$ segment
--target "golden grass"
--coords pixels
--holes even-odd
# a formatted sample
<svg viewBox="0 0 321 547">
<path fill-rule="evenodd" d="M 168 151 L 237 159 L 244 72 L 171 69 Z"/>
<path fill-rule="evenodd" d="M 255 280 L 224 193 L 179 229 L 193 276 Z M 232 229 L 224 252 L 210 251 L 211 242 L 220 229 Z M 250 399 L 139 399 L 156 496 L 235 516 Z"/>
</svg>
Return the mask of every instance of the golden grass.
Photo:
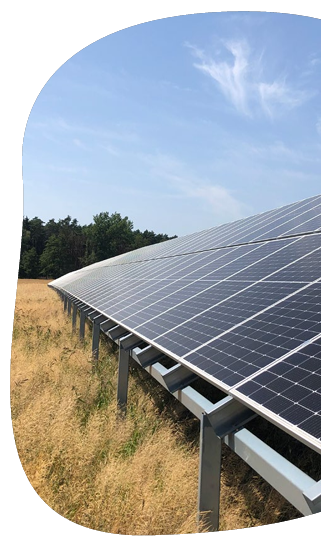
<svg viewBox="0 0 321 547">
<path fill-rule="evenodd" d="M 18 284 L 13 335 L 11 370 L 11 401 L 13 426 L 18 453 L 29 481 L 42 499 L 58 513 L 78 524 L 109 533 L 149 535 L 192 533 L 197 532 L 196 515 L 198 471 L 198 442 L 197 421 L 182 410 L 181 405 L 142 372 L 135 371 L 130 375 L 127 417 L 122 419 L 116 408 L 117 355 L 107 341 L 101 344 L 99 363 L 92 370 L 90 334 L 88 327 L 84 343 L 80 343 L 76 334 L 72 335 L 70 319 L 64 314 L 62 304 L 56 293 L 47 287 L 47 281 L 20 280 Z M 295 510 L 227 448 L 223 452 L 221 511 L 221 530 L 234 529 L 276 522 L 298 516 Z"/>
</svg>

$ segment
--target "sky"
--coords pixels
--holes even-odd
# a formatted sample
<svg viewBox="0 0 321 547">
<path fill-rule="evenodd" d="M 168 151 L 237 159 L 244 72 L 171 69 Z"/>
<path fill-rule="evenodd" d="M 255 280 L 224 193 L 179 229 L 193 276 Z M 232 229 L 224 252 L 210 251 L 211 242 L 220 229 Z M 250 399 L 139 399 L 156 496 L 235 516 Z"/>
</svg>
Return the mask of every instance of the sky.
<svg viewBox="0 0 321 547">
<path fill-rule="evenodd" d="M 83 225 L 92 222 L 94 215 L 104 211 L 117 212 L 132 219 L 135 228 L 180 236 L 271 209 L 321 193 L 321 106 L 320 95 L 321 73 L 321 20 L 301 16 L 246 12 L 179 16 L 143 24 L 112 34 L 90 45 L 68 60 L 50 79 L 38 95 L 28 120 L 23 145 L 24 214 L 30 218 L 38 216 L 45 222 L 69 215 Z"/>
</svg>

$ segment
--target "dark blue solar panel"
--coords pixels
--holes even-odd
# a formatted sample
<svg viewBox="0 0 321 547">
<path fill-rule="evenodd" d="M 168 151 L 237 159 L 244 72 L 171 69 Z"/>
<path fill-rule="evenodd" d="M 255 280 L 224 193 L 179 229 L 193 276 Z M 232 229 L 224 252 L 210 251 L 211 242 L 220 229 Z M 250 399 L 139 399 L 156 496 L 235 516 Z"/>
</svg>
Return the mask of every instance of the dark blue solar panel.
<svg viewBox="0 0 321 547">
<path fill-rule="evenodd" d="M 207 230 L 127 253 L 66 275 L 52 284 L 121 324 L 177 361 L 190 367 L 209 381 L 229 391 L 236 387 L 235 393 L 285 423 L 308 435 L 320 440 L 320 409 L 321 401 L 319 344 L 315 342 L 303 349 L 299 347 L 321 332 L 321 195 L 306 200 Z"/>
<path fill-rule="evenodd" d="M 286 358 L 238 387 L 235 392 L 268 410 L 283 420 L 288 421 L 290 425 L 321 440 L 321 340 L 319 339 Z"/>
</svg>

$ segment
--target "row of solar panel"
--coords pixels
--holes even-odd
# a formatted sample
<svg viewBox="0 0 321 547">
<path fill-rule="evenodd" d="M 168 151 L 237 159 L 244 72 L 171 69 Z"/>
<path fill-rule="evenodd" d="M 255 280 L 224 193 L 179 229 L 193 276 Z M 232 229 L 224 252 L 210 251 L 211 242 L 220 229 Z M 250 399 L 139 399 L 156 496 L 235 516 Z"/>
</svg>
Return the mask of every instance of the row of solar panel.
<svg viewBox="0 0 321 547">
<path fill-rule="evenodd" d="M 158 249 L 154 248 L 153 253 L 157 251 L 156 256 L 161 257 L 168 255 L 169 251 L 180 255 L 186 253 L 194 252 L 233 245 L 238 245 L 255 241 L 271 239 L 297 234 L 312 232 L 321 229 L 321 195 L 297 204 L 287 206 L 221 226 L 173 241 L 171 245 L 163 246 L 162 250 L 159 244 Z M 141 250 L 141 257 L 144 258 L 145 250 Z"/>
<path fill-rule="evenodd" d="M 148 260 L 176 255 L 180 255 L 234 245 L 238 245 L 256 241 L 272 239 L 287 236 L 313 232 L 321 230 L 321 195 L 300 202 L 282 207 L 278 209 L 263 213 L 247 218 L 182 237 L 140 249 L 109 259 L 99 265 L 113 265 L 143 260 Z M 92 266 L 96 268 L 99 264 Z"/>
<path fill-rule="evenodd" d="M 270 282 L 287 285 L 290 291 L 294 290 L 292 284 L 307 283 L 316 279 L 320 273 L 320 254 L 321 240 L 319 235 L 312 235 L 230 249 L 226 249 L 182 257 L 163 259 L 160 263 L 150 262 L 142 264 L 124 265 L 113 268 L 103 268 L 95 271 L 95 276 L 89 275 L 65 285 L 65 289 L 105 313 L 117 315 L 117 319 L 127 322 L 130 327 L 141 325 L 148 320 L 157 320 L 158 315 L 167 313 L 167 316 L 177 313 L 176 322 L 185 317 L 188 310 L 200 312 L 208 310 L 209 305 L 225 299 L 264 279 Z"/>
<path fill-rule="evenodd" d="M 92 275 L 96 269 L 104 267 L 135 262 L 154 260 L 174 256 L 181 256 L 185 254 L 196 253 L 203 251 L 281 237 L 313 232 L 321 230 L 321 196 L 316 196 L 297 203 L 285 206 L 280 208 L 206 230 L 142 248 L 108 259 L 62 277 L 58 282 L 57 286 L 70 278 L 75 279 L 87 272 Z"/>
<path fill-rule="evenodd" d="M 261 240 L 273 232 L 275 238 L 285 234 L 284 229 L 319 230 L 321 223 L 321 196 L 277 210 L 187 237 L 170 241 L 100 263 L 63 277 L 53 283 L 128 329 L 209 381 L 271 417 L 286 428 L 295 431 L 320 451 L 321 411 L 320 357 L 318 353 L 319 343 L 310 341 L 321 334 L 321 233 L 270 240 L 264 243 L 249 243 L 242 245 L 250 235 Z M 309 343 L 313 352 L 308 357 L 302 345 Z M 293 378 L 279 373 L 281 364 Z M 307 372 L 302 381 L 294 381 L 295 375 L 301 374 Z M 294 354 L 301 360 L 296 366 Z M 223 248 L 207 250 L 212 245 Z"/>
<path fill-rule="evenodd" d="M 319 278 L 319 266 L 321 254 L 321 237 L 316 235 L 285 242 L 269 242 L 263 246 L 270 251 L 269 255 L 260 259 L 261 263 L 267 261 L 266 268 L 259 269 L 262 274 L 266 273 L 271 262 L 271 252 L 285 253 L 284 260 L 280 260 L 281 270 L 276 273 L 277 261 L 272 272 L 258 280 L 232 280 L 239 275 L 239 268 L 235 265 L 235 272 L 230 279 L 212 279 L 212 273 L 208 280 L 175 280 L 168 284 L 166 279 L 156 281 L 156 290 L 152 292 L 150 281 L 137 280 L 131 284 L 130 271 L 121 281 L 117 276 L 115 286 L 111 280 L 98 289 L 104 296 L 96 296 L 93 288 L 89 294 L 68 286 L 68 291 L 89 304 L 107 316 L 124 325 L 176 357 L 184 358 L 204 371 L 208 371 L 209 363 L 212 363 L 211 373 L 217 380 L 224 381 L 217 371 L 222 364 L 222 359 L 215 359 L 215 351 L 210 342 L 218 336 L 229 336 L 225 332 L 261 313 L 260 326 L 264 320 L 263 312 L 270 306 L 279 313 L 276 303 L 280 302 L 282 313 L 280 319 L 278 344 L 284 353 L 289 349 L 287 345 L 298 345 L 301 341 L 297 323 L 309 337 L 320 317 L 317 313 L 316 319 L 307 307 L 307 296 L 311 290 L 315 298 L 321 296 L 316 292 L 321 285 L 317 283 L 305 289 L 307 281 L 302 282 L 301 277 L 308 252 L 314 259 L 310 263 L 308 283 Z M 250 342 L 251 338 L 243 333 L 243 344 L 248 345 L 251 358 L 255 359 L 255 352 Z M 284 315 L 283 307 L 290 303 L 292 316 L 289 324 Z M 258 263 L 252 264 L 252 257 L 248 255 L 247 272 L 257 267 Z M 264 326 L 265 343 L 268 336 L 268 326 Z M 236 372 L 233 367 L 227 370 L 227 374 Z M 272 320 L 272 312 L 267 312 L 270 323 Z M 262 358 L 260 362 L 264 367 L 267 359 Z M 296 248 L 296 253 L 288 255 L 292 248 Z M 231 382 L 224 377 L 227 386 L 232 386 Z M 288 270 L 290 275 L 290 282 L 285 277 Z M 299 281 L 291 281 L 298 274 Z M 302 297 L 305 308 L 300 306 Z M 288 264 L 289 257 L 295 258 Z M 277 251 L 273 249 L 275 245 L 279 247 Z M 266 351 L 266 358 L 271 357 Z M 316 298 L 315 306 L 319 306 Z M 281 272 L 283 279 L 279 279 Z"/>
</svg>

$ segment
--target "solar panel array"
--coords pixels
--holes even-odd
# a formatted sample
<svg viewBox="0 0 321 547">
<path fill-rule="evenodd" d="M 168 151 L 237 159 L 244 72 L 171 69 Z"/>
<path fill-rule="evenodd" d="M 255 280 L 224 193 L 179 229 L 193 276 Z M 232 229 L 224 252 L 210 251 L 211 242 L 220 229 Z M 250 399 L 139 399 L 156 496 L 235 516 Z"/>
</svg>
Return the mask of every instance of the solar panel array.
<svg viewBox="0 0 321 547">
<path fill-rule="evenodd" d="M 271 211 L 204 231 L 133 251 L 95 264 L 54 281 L 52 285 L 87 304 L 218 387 L 231 394 L 310 446 L 321 452 L 321 195 Z"/>
</svg>

